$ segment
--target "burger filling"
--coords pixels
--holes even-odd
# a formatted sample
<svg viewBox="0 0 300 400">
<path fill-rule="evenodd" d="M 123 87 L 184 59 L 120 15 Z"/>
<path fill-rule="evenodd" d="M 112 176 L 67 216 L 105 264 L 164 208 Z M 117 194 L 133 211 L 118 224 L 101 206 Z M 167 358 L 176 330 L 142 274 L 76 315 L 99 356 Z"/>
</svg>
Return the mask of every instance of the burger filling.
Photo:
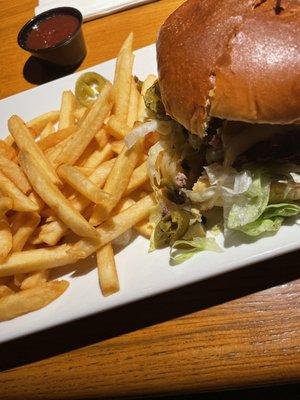
<svg viewBox="0 0 300 400">
<path fill-rule="evenodd" d="M 153 129 L 159 132 L 159 140 L 150 148 L 148 166 L 151 183 L 157 197 L 158 205 L 151 214 L 151 221 L 154 227 L 151 240 L 151 250 L 171 245 L 171 257 L 174 262 L 180 262 L 192 256 L 195 252 L 207 249 L 217 251 L 219 248 L 214 239 L 210 217 L 214 218 L 211 210 L 222 212 L 222 219 L 219 225 L 226 236 L 237 231 L 254 238 L 266 233 L 273 233 L 278 230 L 286 218 L 294 216 L 300 212 L 300 205 L 297 200 L 300 196 L 300 127 L 295 125 L 288 126 L 260 124 L 251 124 L 215 119 L 211 119 L 203 139 L 191 134 L 183 127 L 166 115 L 160 95 L 157 81 L 146 93 L 145 102 L 149 116 L 148 128 L 143 130 L 142 135 Z M 140 126 L 139 133 L 144 128 Z M 140 136 L 134 133 L 130 136 Z"/>
</svg>

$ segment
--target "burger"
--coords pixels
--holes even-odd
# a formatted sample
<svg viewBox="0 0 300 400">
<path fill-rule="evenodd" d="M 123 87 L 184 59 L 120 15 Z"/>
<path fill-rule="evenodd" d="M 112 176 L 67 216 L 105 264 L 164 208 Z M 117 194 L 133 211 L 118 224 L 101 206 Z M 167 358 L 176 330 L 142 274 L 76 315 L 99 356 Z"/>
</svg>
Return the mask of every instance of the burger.
<svg viewBox="0 0 300 400">
<path fill-rule="evenodd" d="M 155 228 L 152 240 L 152 247 L 178 244 L 189 245 L 195 250 L 210 246 L 211 242 L 206 237 L 206 228 L 211 210 L 222 210 L 222 228 L 227 235 L 237 231 L 243 235 L 255 237 L 276 232 L 287 217 L 300 213 L 300 86 L 300 0 L 189 0 L 176 10 L 163 24 L 158 35 L 157 46 L 158 81 L 147 91 L 145 101 L 150 114 L 158 123 L 161 139 L 150 149 L 149 172 L 159 205 L 152 219 Z"/>
</svg>

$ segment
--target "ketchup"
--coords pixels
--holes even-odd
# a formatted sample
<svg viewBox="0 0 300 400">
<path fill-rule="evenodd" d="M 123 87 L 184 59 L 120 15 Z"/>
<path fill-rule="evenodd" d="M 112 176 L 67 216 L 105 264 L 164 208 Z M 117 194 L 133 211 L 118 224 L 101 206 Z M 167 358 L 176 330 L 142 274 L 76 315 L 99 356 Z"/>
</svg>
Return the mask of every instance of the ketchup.
<svg viewBox="0 0 300 400">
<path fill-rule="evenodd" d="M 34 25 L 27 35 L 26 40 L 26 47 L 37 50 L 38 49 L 45 49 L 56 45 L 65 40 L 70 38 L 78 28 L 80 24 L 79 20 L 75 17 L 71 15 L 65 15 L 58 14 L 50 16 L 46 19 L 42 20 Z"/>
</svg>

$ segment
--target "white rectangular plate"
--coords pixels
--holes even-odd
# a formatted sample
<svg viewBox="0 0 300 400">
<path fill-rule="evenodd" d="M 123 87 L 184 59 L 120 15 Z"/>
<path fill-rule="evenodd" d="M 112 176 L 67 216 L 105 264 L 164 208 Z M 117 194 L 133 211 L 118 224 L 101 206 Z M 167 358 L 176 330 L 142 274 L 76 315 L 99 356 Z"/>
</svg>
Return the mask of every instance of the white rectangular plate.
<svg viewBox="0 0 300 400">
<path fill-rule="evenodd" d="M 222 253 L 203 252 L 198 254 L 188 261 L 178 266 L 170 266 L 168 249 L 158 251 L 148 254 L 148 241 L 141 237 L 137 237 L 130 245 L 116 255 L 116 260 L 121 289 L 119 293 L 106 298 L 101 295 L 98 284 L 97 272 L 95 268 L 95 262 L 92 258 L 88 260 L 87 266 L 82 266 L 74 271 L 74 267 L 67 266 L 51 273 L 69 280 L 71 284 L 65 294 L 44 309 L 22 316 L 10 321 L 0 323 L 0 343 L 12 339 L 63 323 L 109 309 L 162 292 L 182 286 L 222 273 L 232 270 L 300 248 L 300 227 L 297 223 L 282 227 L 276 235 L 262 238 L 254 242 L 243 243 L 236 241 L 233 245 L 225 247 Z M 7 119 L 13 114 L 18 114 L 26 121 L 42 113 L 59 108 L 62 90 L 70 89 L 74 90 L 74 83 L 82 71 L 10 97 L 0 101 L 0 107 L 1 123 L 0 136 L 4 137 L 7 133 Z M 156 73 L 156 65 L 155 46 L 151 45 L 136 51 L 134 73 L 143 80 L 149 73 Z M 88 69 L 99 73 L 111 80 L 113 75 L 115 59 Z M 219 236 L 218 241 L 222 246 L 223 238 Z"/>
</svg>

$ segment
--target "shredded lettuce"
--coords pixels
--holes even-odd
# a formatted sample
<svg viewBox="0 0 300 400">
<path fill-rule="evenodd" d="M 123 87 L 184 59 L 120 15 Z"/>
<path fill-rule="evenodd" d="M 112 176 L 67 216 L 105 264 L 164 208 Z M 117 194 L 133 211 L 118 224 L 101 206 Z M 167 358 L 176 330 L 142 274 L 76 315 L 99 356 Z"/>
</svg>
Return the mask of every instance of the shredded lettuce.
<svg viewBox="0 0 300 400">
<path fill-rule="evenodd" d="M 257 170 L 252 173 L 252 183 L 246 191 L 241 194 L 233 196 L 232 203 L 233 203 L 228 215 L 226 223 L 227 228 L 232 229 L 238 229 L 252 222 L 257 220 L 264 211 L 267 206 L 269 200 L 270 186 L 270 179 L 266 173 L 262 170 Z"/>
<path fill-rule="evenodd" d="M 258 236 L 264 233 L 271 232 L 277 232 L 281 226 L 285 218 L 289 217 L 294 216 L 300 213 L 300 206 L 296 204 L 285 203 L 277 204 L 268 205 L 262 215 L 256 220 L 238 229 L 249 236 Z"/>
<path fill-rule="evenodd" d="M 192 256 L 201 251 L 208 251 L 221 252 L 222 250 L 214 238 L 200 237 L 190 240 L 179 240 L 175 242 L 171 248 L 170 253 L 171 264 L 175 265 L 181 263 L 191 258 Z"/>
</svg>

